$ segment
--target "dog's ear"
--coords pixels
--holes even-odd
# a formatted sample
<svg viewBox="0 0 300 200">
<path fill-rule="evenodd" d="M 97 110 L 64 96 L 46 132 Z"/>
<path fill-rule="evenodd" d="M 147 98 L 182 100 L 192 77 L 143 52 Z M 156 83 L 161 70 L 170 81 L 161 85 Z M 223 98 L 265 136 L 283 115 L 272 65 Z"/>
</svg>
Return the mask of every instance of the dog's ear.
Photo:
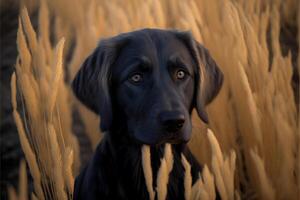
<svg viewBox="0 0 300 200">
<path fill-rule="evenodd" d="M 96 113 L 100 115 L 101 119 L 101 124 L 100 124 L 102 131 L 107 131 L 111 127 L 112 121 L 112 106 L 110 92 L 111 67 L 117 58 L 117 56 L 121 48 L 125 45 L 126 41 L 125 37 L 121 36 L 117 36 L 109 39 L 102 40 L 92 54 L 88 56 L 77 73 L 72 83 L 72 87 L 75 94 L 80 101 L 90 109 Z"/>
<path fill-rule="evenodd" d="M 196 74 L 195 79 L 195 87 L 194 104 L 198 113 L 199 117 L 206 123 L 209 121 L 205 107 L 208 104 L 214 99 L 219 92 L 221 88 L 223 81 L 223 74 L 220 70 L 213 58 L 211 56 L 208 50 L 195 40 L 192 36 L 190 32 L 176 32 L 176 35 L 186 44 L 192 55 L 196 63 L 195 74 Z"/>
<path fill-rule="evenodd" d="M 216 97 L 220 90 L 222 86 L 223 80 L 223 74 L 212 57 L 207 49 L 197 42 L 196 43 L 196 47 L 199 57 L 198 65 L 200 66 L 198 69 L 198 77 L 197 90 L 196 108 L 198 113 L 202 120 L 206 123 L 208 123 L 208 117 L 206 112 L 205 107 L 208 104 Z"/>
</svg>

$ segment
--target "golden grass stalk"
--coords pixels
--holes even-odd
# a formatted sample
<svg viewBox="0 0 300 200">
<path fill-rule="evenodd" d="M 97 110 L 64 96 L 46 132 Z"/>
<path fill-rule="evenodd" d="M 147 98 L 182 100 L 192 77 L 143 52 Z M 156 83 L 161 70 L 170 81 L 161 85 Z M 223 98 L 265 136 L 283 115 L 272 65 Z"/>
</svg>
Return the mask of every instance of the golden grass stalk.
<svg viewBox="0 0 300 200">
<path fill-rule="evenodd" d="M 216 197 L 215 185 L 214 178 L 213 174 L 211 173 L 207 166 L 208 165 L 205 165 L 202 172 L 203 186 L 203 190 L 204 188 L 207 193 L 209 197 L 209 199 L 215 199 Z"/>
<path fill-rule="evenodd" d="M 190 200 L 191 199 L 192 187 L 192 180 L 191 171 L 191 167 L 189 163 L 186 159 L 184 155 L 182 153 L 181 157 L 181 161 L 185 170 L 184 183 L 185 194 L 184 195 L 186 200 Z"/>
<path fill-rule="evenodd" d="M 193 186 L 191 192 L 191 199 L 194 200 L 213 200 L 213 198 L 211 198 L 207 190 L 205 189 L 203 181 L 201 177 L 199 177 L 197 181 Z"/>
<path fill-rule="evenodd" d="M 275 199 L 275 192 L 273 188 L 265 170 L 264 163 L 263 161 L 255 151 L 251 150 L 250 153 L 251 157 L 255 163 L 256 171 L 257 171 L 260 182 L 260 192 L 259 190 L 260 199 L 272 200 Z"/>
<path fill-rule="evenodd" d="M 161 162 L 157 177 L 157 189 L 156 187 L 157 195 L 158 199 L 166 199 L 168 190 L 168 186 L 169 176 L 173 168 L 174 161 L 171 144 L 167 143 L 166 142 L 164 149 L 164 155 L 162 159 L 161 158 Z"/>
<path fill-rule="evenodd" d="M 172 148 L 171 144 L 167 143 L 165 144 L 164 153 L 164 157 L 166 161 L 168 172 L 168 174 L 170 174 L 173 168 L 174 161 L 173 157 Z"/>
<path fill-rule="evenodd" d="M 52 145 L 51 149 L 51 153 L 53 165 L 53 169 L 55 192 L 60 199 L 66 200 L 67 198 L 67 196 L 64 189 L 65 184 L 64 183 L 64 179 L 62 169 L 63 171 L 62 164 L 62 159 L 60 150 L 57 139 L 56 132 L 52 124 L 48 124 L 49 132 L 49 136 L 51 146 Z"/>
<path fill-rule="evenodd" d="M 49 13 L 47 4 L 45 0 L 41 0 L 40 3 L 39 20 L 38 19 L 39 25 L 40 34 L 42 39 L 42 46 L 43 46 L 42 50 L 44 50 L 46 55 L 44 61 L 48 64 L 50 64 L 50 60 L 51 61 L 53 56 L 52 53 L 51 45 L 49 39 L 50 30 L 49 29 Z M 62 38 L 64 37 L 60 37 L 58 38 Z"/>
<path fill-rule="evenodd" d="M 212 153 L 212 168 L 215 176 L 217 188 L 220 193 L 220 195 L 224 200 L 229 199 L 233 199 L 234 197 L 235 190 L 234 189 L 234 181 L 235 165 L 235 161 L 236 157 L 234 152 L 232 151 L 229 158 L 226 157 L 224 158 L 220 147 L 218 142 L 213 133 L 209 128 L 208 130 L 208 138 L 211 145 Z"/>
<path fill-rule="evenodd" d="M 51 90 L 53 91 L 52 95 L 49 98 L 49 104 L 48 102 L 49 108 L 48 113 L 53 113 L 53 111 L 56 101 L 58 93 L 59 82 L 61 81 L 63 72 L 62 65 L 62 60 L 64 41 L 66 40 L 62 39 L 61 39 L 57 45 L 56 47 L 55 54 L 55 59 L 53 69 L 54 67 L 54 71 L 53 75 L 54 75 L 52 82 L 53 83 L 52 86 Z"/>
<path fill-rule="evenodd" d="M 18 114 L 16 110 L 14 110 L 13 113 L 14 117 L 17 127 L 19 135 L 21 145 L 25 155 L 26 159 L 29 164 L 29 168 L 34 180 L 34 183 L 35 191 L 40 199 L 44 199 L 44 196 L 42 188 L 40 184 L 41 182 L 41 178 L 40 173 L 36 159 L 35 155 L 32 150 L 28 141 L 21 119 L 20 115 Z"/>
<path fill-rule="evenodd" d="M 12 75 L 10 84 L 11 88 L 11 100 L 13 109 L 17 109 L 17 97 L 16 99 L 17 93 L 16 79 L 16 75 L 14 72 Z"/>
<path fill-rule="evenodd" d="M 11 96 L 13 108 L 13 113 L 15 121 L 17 127 L 21 145 L 24 152 L 25 156 L 26 159 L 29 164 L 30 173 L 32 174 L 34 181 L 34 188 L 37 195 L 39 199 L 44 199 L 44 196 L 42 188 L 40 184 L 41 184 L 41 177 L 39 169 L 34 152 L 32 150 L 29 142 L 28 141 L 24 127 L 20 116 L 17 110 L 17 106 L 16 95 L 17 91 L 16 84 L 16 76 L 14 72 L 11 80 L 11 84 L 12 96 Z"/>
<path fill-rule="evenodd" d="M 221 197 L 225 200 L 228 199 L 228 198 L 225 186 L 224 180 L 223 180 L 220 168 L 224 165 L 223 158 L 220 147 L 219 146 L 217 140 L 210 129 L 208 129 L 208 138 L 210 142 L 212 151 L 212 166 L 214 174 L 216 178 L 216 184 Z"/>
<path fill-rule="evenodd" d="M 38 101 L 36 92 L 33 88 L 31 82 L 30 84 L 30 79 L 28 75 L 26 74 L 21 74 L 23 75 L 19 78 L 22 83 L 20 85 L 22 92 L 23 95 L 25 99 L 29 99 L 26 101 L 25 100 L 25 104 L 28 109 L 29 116 L 29 120 L 33 121 L 37 121 L 40 116 L 39 113 L 39 106 L 40 102 Z"/>
<path fill-rule="evenodd" d="M 221 169 L 221 166 L 217 160 L 216 157 L 213 157 L 212 160 L 212 169 L 214 173 L 216 181 L 216 184 L 219 192 L 222 199 L 227 200 L 229 199 L 226 189 L 226 188 L 221 172 L 220 167 Z"/>
<path fill-rule="evenodd" d="M 161 162 L 157 177 L 157 187 L 156 189 L 157 193 L 155 193 L 154 189 L 153 188 L 153 177 L 152 173 L 151 160 L 150 147 L 147 145 L 143 145 L 141 150 L 142 154 L 142 163 L 145 180 L 150 199 L 154 199 L 155 198 L 155 194 L 157 194 L 157 198 L 161 200 L 165 199 L 167 195 L 167 188 L 169 177 L 170 172 L 172 171 L 173 165 L 174 159 L 173 161 L 173 156 L 172 149 L 171 145 L 167 143 L 164 148 L 164 156 L 161 160 Z"/>
<path fill-rule="evenodd" d="M 21 160 L 19 172 L 19 199 L 26 200 L 28 199 L 28 194 L 27 187 L 28 181 L 27 179 L 26 164 L 24 160 Z"/>
<path fill-rule="evenodd" d="M 31 50 L 35 50 L 37 46 L 36 34 L 31 24 L 29 16 L 26 8 L 23 8 L 21 11 L 21 18 L 23 27 L 27 36 L 28 42 L 29 45 Z"/>
<path fill-rule="evenodd" d="M 150 200 L 154 200 L 155 196 L 155 193 L 153 187 L 153 177 L 152 173 L 151 160 L 150 147 L 147 145 L 143 145 L 141 150 L 142 154 L 142 163 L 143 169 L 146 185 L 149 195 Z"/>
<path fill-rule="evenodd" d="M 38 199 L 44 199 L 45 197 L 53 199 L 65 199 L 72 198 L 73 182 L 74 182 L 73 171 L 77 171 L 79 166 L 78 145 L 71 131 L 71 112 L 66 109 L 70 109 L 67 96 L 69 94 L 63 90 L 65 86 L 63 82 L 63 66 L 62 68 L 64 39 L 59 42 L 55 50 L 45 47 L 49 41 L 48 34 L 39 35 L 38 39 L 32 27 L 26 9 L 22 9 L 18 33 L 19 55 L 16 66 L 16 73 L 12 77 L 12 102 L 14 110 L 13 113 L 17 126 L 22 147 L 32 175 L 34 180 L 35 193 Z M 17 80 L 25 114 L 22 120 L 17 110 L 17 104 L 16 97 L 17 93 L 16 84 Z M 42 6 L 39 20 L 41 24 L 47 20 L 47 8 Z M 76 166 L 73 165 L 73 152 L 76 152 Z M 64 114 L 61 120 L 59 108 L 63 107 Z M 23 119 L 26 128 L 26 130 L 23 125 Z M 69 147 L 68 151 L 64 150 Z M 47 27 L 47 25 L 39 28 Z M 20 192 L 22 196 L 24 192 Z"/>
<path fill-rule="evenodd" d="M 200 199 L 207 200 L 209 199 L 209 197 L 205 189 L 203 189 L 203 182 L 200 176 L 199 176 L 198 180 L 196 182 L 192 187 L 191 194 L 191 198 L 192 200 L 196 200 Z"/>
<path fill-rule="evenodd" d="M 168 170 L 166 161 L 163 157 L 163 159 L 161 159 L 161 162 L 157 177 L 157 186 L 156 190 L 157 192 L 157 196 L 158 200 L 165 200 L 167 196 L 167 186 L 169 177 L 168 174 Z"/>
<path fill-rule="evenodd" d="M 74 160 L 74 155 L 73 150 L 69 147 L 67 147 L 65 152 L 64 153 L 63 164 L 64 164 L 63 168 L 64 170 L 63 174 L 65 182 L 69 192 L 72 194 L 73 194 L 74 179 L 72 167 Z"/>
<path fill-rule="evenodd" d="M 21 19 L 19 19 L 18 29 L 19 31 L 17 33 L 17 43 L 18 51 L 23 53 L 18 56 L 20 56 L 20 60 L 22 60 L 22 64 L 24 67 L 25 72 L 30 73 L 30 69 L 29 67 L 31 64 L 31 56 L 27 46 L 26 40 L 24 35 L 22 26 L 21 21 Z"/>
</svg>

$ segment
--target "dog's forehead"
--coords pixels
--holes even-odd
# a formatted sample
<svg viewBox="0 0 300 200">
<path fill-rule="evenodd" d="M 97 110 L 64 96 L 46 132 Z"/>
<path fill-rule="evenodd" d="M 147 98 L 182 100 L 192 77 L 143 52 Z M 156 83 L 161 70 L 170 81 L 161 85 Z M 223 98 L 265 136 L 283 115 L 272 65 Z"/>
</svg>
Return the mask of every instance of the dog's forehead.
<svg viewBox="0 0 300 200">
<path fill-rule="evenodd" d="M 127 37 L 128 41 L 120 53 L 116 64 L 121 65 L 123 69 L 125 65 L 129 65 L 133 61 L 142 58 L 146 58 L 150 61 L 153 66 L 162 64 L 167 62 L 175 57 L 178 57 L 189 64 L 192 64 L 192 57 L 187 47 L 182 40 L 179 39 L 173 31 L 153 29 L 143 29 L 145 30 L 136 31 L 129 33 Z"/>
</svg>

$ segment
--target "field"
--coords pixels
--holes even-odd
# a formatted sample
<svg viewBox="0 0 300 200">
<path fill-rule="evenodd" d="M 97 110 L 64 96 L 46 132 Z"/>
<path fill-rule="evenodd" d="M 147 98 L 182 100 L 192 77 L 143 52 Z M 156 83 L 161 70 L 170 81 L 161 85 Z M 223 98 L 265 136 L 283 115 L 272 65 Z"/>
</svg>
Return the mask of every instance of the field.
<svg viewBox="0 0 300 200">
<path fill-rule="evenodd" d="M 80 140 L 74 133 L 74 108 L 85 126 L 82 132 L 88 139 L 93 150 L 99 142 L 102 134 L 98 128 L 100 119 L 88 110 L 76 100 L 69 85 L 84 59 L 97 46 L 99 39 L 142 28 L 174 28 L 184 30 L 190 30 L 196 39 L 207 47 L 224 74 L 224 83 L 220 94 L 207 108 L 210 121 L 209 126 L 202 123 L 196 114 L 193 115 L 193 137 L 189 144 L 192 151 L 204 168 L 200 179 L 192 187 L 189 164 L 183 156 L 182 161 L 186 171 L 185 187 L 187 199 L 214 199 L 216 194 L 215 187 L 222 199 L 300 199 L 300 139 L 299 90 L 300 59 L 297 50 L 300 45 L 300 31 L 298 31 L 296 49 L 291 49 L 285 45 L 283 33 L 291 27 L 300 28 L 300 2 L 296 0 L 255 0 L 251 1 L 241 0 L 160 0 L 130 1 L 106 0 L 101 1 L 91 0 L 44 0 L 25 2 L 26 7 L 21 8 L 17 37 L 18 55 L 15 66 L 15 71 L 11 79 L 13 114 L 18 130 L 19 137 L 29 171 L 33 180 L 33 192 L 28 195 L 26 169 L 24 161 L 20 166 L 19 190 L 9 187 L 9 199 L 25 199 L 29 196 L 33 199 L 72 199 L 74 179 L 85 162 L 82 161 Z M 172 164 L 172 157 L 166 147 L 166 152 L 159 173 L 157 182 L 158 188 L 148 188 L 151 199 L 156 195 L 161 200 L 165 198 L 165 186 L 168 181 L 168 174 Z M 152 178 L 148 165 L 149 151 L 143 146 L 145 175 L 151 184 Z M 34 30 L 29 15 L 38 9 L 38 26 Z"/>
</svg>

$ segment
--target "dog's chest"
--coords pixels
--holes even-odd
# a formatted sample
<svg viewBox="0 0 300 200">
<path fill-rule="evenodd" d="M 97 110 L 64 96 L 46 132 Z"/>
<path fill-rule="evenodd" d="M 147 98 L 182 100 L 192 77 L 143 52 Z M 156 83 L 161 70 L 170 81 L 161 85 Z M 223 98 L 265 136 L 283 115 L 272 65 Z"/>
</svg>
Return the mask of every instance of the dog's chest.
<svg viewBox="0 0 300 200">
<path fill-rule="evenodd" d="M 117 156 L 124 159 L 119 160 L 116 170 L 117 170 L 116 177 L 117 181 L 115 186 L 120 199 L 149 199 L 149 196 L 145 182 L 145 178 L 143 170 L 141 158 L 141 154 L 137 151 L 121 151 L 128 156 L 122 155 Z M 169 179 L 167 187 L 168 187 L 167 199 L 184 199 L 184 186 L 183 182 L 184 178 L 184 169 L 181 163 L 180 155 L 174 154 L 174 165 L 172 170 L 168 178 Z M 151 150 L 151 162 L 153 178 L 153 188 L 157 191 L 157 176 L 160 166 L 160 161 L 163 155 L 162 151 L 156 151 Z"/>
<path fill-rule="evenodd" d="M 105 148 L 103 151 L 102 147 L 97 149 L 93 158 L 89 165 L 76 181 L 75 191 L 81 188 L 78 194 L 81 198 L 74 198 L 77 199 L 107 199 L 112 200 L 116 199 L 133 200 L 149 199 L 149 196 L 143 170 L 142 163 L 141 148 L 114 148 L 113 150 Z M 181 153 L 184 154 L 191 165 L 191 169 L 193 181 L 194 183 L 201 169 L 189 151 L 174 152 L 174 161 L 173 168 L 168 177 L 167 192 L 167 200 L 184 199 L 184 176 L 185 172 L 181 162 Z M 151 162 L 153 177 L 153 187 L 157 192 L 157 175 L 160 165 L 160 160 L 162 156 L 162 152 L 151 151 Z"/>
</svg>

